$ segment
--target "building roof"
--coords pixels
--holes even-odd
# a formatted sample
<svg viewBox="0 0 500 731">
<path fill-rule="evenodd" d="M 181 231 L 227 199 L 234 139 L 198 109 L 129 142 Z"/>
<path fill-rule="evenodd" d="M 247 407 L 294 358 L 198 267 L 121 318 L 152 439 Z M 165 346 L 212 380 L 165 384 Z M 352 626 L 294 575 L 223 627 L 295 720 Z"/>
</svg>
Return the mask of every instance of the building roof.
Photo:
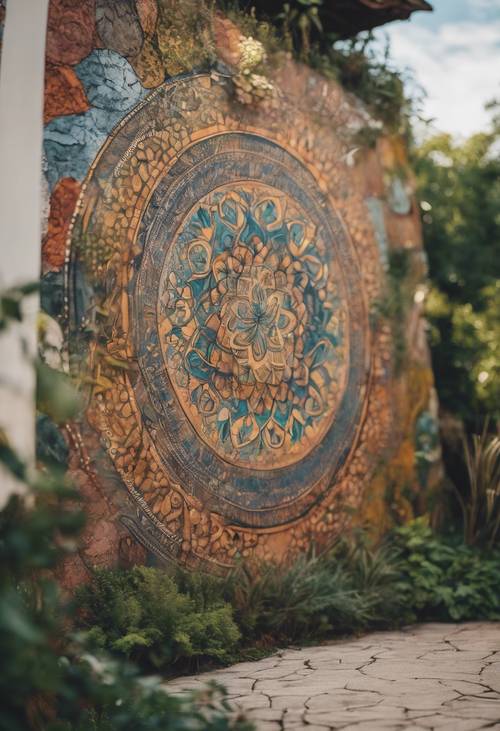
<svg viewBox="0 0 500 731">
<path fill-rule="evenodd" d="M 365 31 L 395 20 L 407 20 L 414 11 L 431 11 L 432 7 L 427 0 L 323 0 L 322 4 L 316 5 L 323 30 L 323 33 L 331 33 L 340 38 L 349 38 L 360 32 Z M 283 12 L 283 0 L 253 0 L 252 4 L 260 14 L 272 18 Z M 306 11 L 305 3 L 300 3 L 300 0 L 294 0 L 289 4 L 295 9 Z M 317 36 L 314 26 L 312 30 L 312 37 Z"/>
<path fill-rule="evenodd" d="M 322 24 L 325 31 L 335 33 L 342 37 L 348 37 L 365 30 L 369 30 L 376 27 L 395 20 L 407 20 L 414 11 L 432 11 L 432 6 L 425 0 L 326 0 L 321 9 Z"/>
</svg>

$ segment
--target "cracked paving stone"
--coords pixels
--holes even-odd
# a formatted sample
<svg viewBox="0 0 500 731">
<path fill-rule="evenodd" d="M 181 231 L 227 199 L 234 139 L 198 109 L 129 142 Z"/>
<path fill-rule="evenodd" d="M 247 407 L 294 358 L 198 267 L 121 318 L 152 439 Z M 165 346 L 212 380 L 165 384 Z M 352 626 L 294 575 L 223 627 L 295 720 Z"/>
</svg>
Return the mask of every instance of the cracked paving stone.
<svg viewBox="0 0 500 731">
<path fill-rule="evenodd" d="M 287 695 L 285 696 L 271 696 L 271 705 L 273 709 L 290 710 L 300 709 L 302 711 L 305 709 L 305 705 L 311 696 L 297 695 Z"/>
<path fill-rule="evenodd" d="M 430 716 L 413 718 L 414 722 L 428 730 L 430 729 L 438 731 L 475 731 L 489 726 L 489 722 L 481 721 L 477 719 L 463 719 L 458 716 L 449 716 L 434 715 Z"/>
<path fill-rule="evenodd" d="M 400 724 L 407 721 L 404 710 L 399 708 L 383 708 L 378 707 L 367 709 L 358 709 L 354 715 L 352 709 L 336 710 L 334 718 L 330 712 L 312 713 L 306 712 L 303 719 L 307 722 L 323 724 L 333 724 L 337 727 L 351 724 L 355 718 L 356 723 L 366 722 L 379 723 L 383 722 L 388 723 Z"/>
<path fill-rule="evenodd" d="M 252 714 L 252 718 L 257 721 L 275 721 L 280 722 L 283 716 L 283 709 L 274 709 L 269 707 L 267 708 L 260 708 Z"/>
<path fill-rule="evenodd" d="M 246 711 L 255 711 L 255 715 L 257 715 L 257 709 L 261 709 L 270 710 L 270 698 L 266 695 L 257 693 L 253 693 L 246 696 L 236 696 L 234 699 L 239 707 Z M 259 715 L 260 717 L 260 710 Z"/>
<path fill-rule="evenodd" d="M 425 731 L 500 731 L 500 623 L 479 622 L 463 624 L 430 624 L 407 627 L 400 631 L 373 633 L 362 638 L 326 643 L 316 647 L 286 649 L 260 661 L 244 662 L 226 669 L 173 680 L 165 685 L 176 696 L 188 690 L 199 690 L 207 681 L 216 681 L 227 688 L 231 704 L 254 721 L 257 731 Z"/>
</svg>

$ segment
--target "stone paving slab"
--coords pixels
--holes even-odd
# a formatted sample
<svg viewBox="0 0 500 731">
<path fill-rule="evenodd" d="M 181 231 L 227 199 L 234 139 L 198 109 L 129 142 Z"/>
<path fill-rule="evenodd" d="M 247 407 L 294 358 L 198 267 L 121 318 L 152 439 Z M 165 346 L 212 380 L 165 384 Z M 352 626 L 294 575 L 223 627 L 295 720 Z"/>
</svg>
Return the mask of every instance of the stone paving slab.
<svg viewBox="0 0 500 731">
<path fill-rule="evenodd" d="M 480 729 L 500 730 L 500 623 L 469 623 L 465 624 L 429 624 L 413 626 L 397 632 L 378 632 L 359 638 L 300 649 L 286 649 L 260 661 L 241 663 L 225 669 L 170 681 L 167 686 L 168 691 L 178 694 L 203 687 L 207 681 L 215 681 L 226 687 L 232 703 L 254 721 L 258 731 L 400 731 L 476 731 Z"/>
</svg>

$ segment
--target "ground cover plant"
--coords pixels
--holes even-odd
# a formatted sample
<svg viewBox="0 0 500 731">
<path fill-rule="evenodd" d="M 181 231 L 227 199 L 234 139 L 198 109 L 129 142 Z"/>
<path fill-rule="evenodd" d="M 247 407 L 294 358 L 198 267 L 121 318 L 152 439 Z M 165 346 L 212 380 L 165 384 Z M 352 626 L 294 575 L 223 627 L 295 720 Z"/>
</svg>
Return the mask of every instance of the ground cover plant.
<svg viewBox="0 0 500 731">
<path fill-rule="evenodd" d="M 466 546 L 459 534 L 445 536 L 434 533 L 425 517 L 396 529 L 380 546 L 373 546 L 362 532 L 321 555 L 300 556 L 289 565 L 269 564 L 240 564 L 226 580 L 201 574 L 187 574 L 177 570 L 171 574 L 159 568 L 96 572 L 93 583 L 79 592 L 79 604 L 83 612 L 80 626 L 87 630 L 89 638 L 112 652 L 131 658 L 149 668 L 152 662 L 163 673 L 174 674 L 228 662 L 256 657 L 277 647 L 292 643 L 307 643 L 370 630 L 394 627 L 418 621 L 500 620 L 500 550 Z M 197 609 L 206 605 L 208 615 L 224 605 L 224 621 L 217 632 L 205 631 L 204 647 L 193 653 L 193 644 L 178 642 L 186 622 L 191 627 L 197 622 Z M 124 611 L 128 620 L 121 626 L 119 616 L 124 604 L 148 603 L 142 592 L 144 585 L 138 576 L 147 578 L 165 600 L 172 596 L 172 607 L 159 613 Z M 155 639 L 151 643 L 126 639 L 129 635 Z M 162 623 L 162 617 L 168 610 L 171 623 Z M 183 614 L 177 611 L 176 604 L 185 608 Z"/>
<path fill-rule="evenodd" d="M 422 517 L 396 530 L 395 541 L 399 549 L 402 571 L 400 587 L 406 602 L 408 621 L 455 621 L 500 620 L 500 549 L 483 550 L 464 544 L 460 534 L 444 539 L 434 533 Z"/>
<path fill-rule="evenodd" d="M 205 598 L 202 591 L 181 592 L 173 577 L 161 571 L 146 567 L 135 567 L 129 571 L 96 571 L 91 585 L 81 588 L 76 595 L 76 603 L 80 608 L 80 627 L 89 627 L 88 638 L 97 647 L 107 647 L 135 660 L 152 669 L 167 669 L 182 660 L 228 661 L 232 658 L 241 636 L 233 617 L 232 607 L 218 594 Z M 212 583 L 208 578 L 202 585 L 206 587 Z"/>
</svg>

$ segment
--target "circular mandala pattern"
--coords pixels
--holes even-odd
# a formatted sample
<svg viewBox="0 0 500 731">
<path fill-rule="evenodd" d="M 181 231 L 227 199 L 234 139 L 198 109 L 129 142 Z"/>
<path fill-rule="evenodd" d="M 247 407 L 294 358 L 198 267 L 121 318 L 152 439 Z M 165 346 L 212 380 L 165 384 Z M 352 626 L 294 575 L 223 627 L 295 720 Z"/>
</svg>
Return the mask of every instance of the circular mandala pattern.
<svg viewBox="0 0 500 731">
<path fill-rule="evenodd" d="M 85 182 L 72 230 L 67 279 L 70 293 L 71 349 L 80 356 L 86 348 L 93 384 L 87 413 L 138 511 L 123 521 L 152 551 L 188 564 L 201 560 L 227 568 L 239 551 L 245 555 L 261 542 L 272 552 L 274 533 L 309 536 L 320 530 L 321 501 L 335 486 L 336 477 L 353 458 L 366 408 L 369 379 L 368 327 L 360 266 L 348 231 L 336 209 L 331 172 L 337 161 L 335 145 L 327 148 L 321 176 L 296 139 L 289 144 L 277 119 L 261 130 L 246 110 L 235 111 L 223 83 L 201 74 L 161 87 L 123 120 L 102 149 Z M 88 257 L 99 241 L 100 259 Z M 295 120 L 297 130 L 305 130 L 303 118 Z M 290 120 L 296 111 L 287 106 Z"/>
<path fill-rule="evenodd" d="M 359 389 L 366 376 L 362 302 L 357 294 L 357 268 L 345 230 L 337 214 L 326 201 L 309 169 L 282 147 L 261 136 L 247 133 L 225 133 L 203 139 L 186 149 L 158 183 L 141 217 L 138 240 L 142 250 L 132 300 L 136 350 L 143 379 L 136 386 L 137 402 L 145 421 L 155 427 L 155 444 L 168 470 L 197 497 L 232 519 L 247 524 L 269 526 L 303 513 L 344 459 L 356 431 L 362 407 Z"/>
<path fill-rule="evenodd" d="M 343 333 L 345 313 L 329 275 L 327 245 L 304 209 L 277 189 L 254 182 L 221 187 L 201 199 L 189 213 L 171 245 L 162 276 L 158 314 L 165 363 L 180 403 L 202 439 L 229 462 L 254 469 L 275 469 L 304 458 L 322 437 L 333 417 L 342 388 L 347 355 Z"/>
</svg>

